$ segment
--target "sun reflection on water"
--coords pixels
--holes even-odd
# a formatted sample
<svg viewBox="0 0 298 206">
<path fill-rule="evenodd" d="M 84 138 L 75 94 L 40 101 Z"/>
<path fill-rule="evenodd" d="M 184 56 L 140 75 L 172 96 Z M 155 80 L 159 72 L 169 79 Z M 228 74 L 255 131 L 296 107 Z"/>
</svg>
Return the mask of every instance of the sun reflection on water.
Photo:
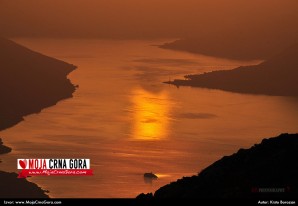
<svg viewBox="0 0 298 206">
<path fill-rule="evenodd" d="M 170 103 L 168 99 L 168 95 L 165 91 L 161 91 L 153 93 L 140 88 L 135 90 L 134 94 L 135 94 L 132 100 L 134 107 L 134 116 L 133 137 L 134 139 L 143 140 L 156 140 L 165 139 L 168 135 L 168 128 L 169 120 L 168 116 L 170 108 Z"/>
</svg>

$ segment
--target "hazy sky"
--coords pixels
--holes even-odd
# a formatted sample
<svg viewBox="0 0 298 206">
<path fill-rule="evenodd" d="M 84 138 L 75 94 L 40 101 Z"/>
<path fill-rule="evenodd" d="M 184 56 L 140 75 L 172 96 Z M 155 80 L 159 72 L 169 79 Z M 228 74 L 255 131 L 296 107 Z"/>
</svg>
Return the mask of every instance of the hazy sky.
<svg viewBox="0 0 298 206">
<path fill-rule="evenodd" d="M 7 36 L 51 36 L 62 37 L 60 36 L 87 37 L 94 36 L 101 37 L 124 38 L 173 37 L 179 37 L 207 35 L 237 32 L 244 35 L 253 36 L 266 36 L 274 34 L 276 36 L 297 36 L 298 32 L 298 0 L 0 0 L 0 35 Z"/>
</svg>

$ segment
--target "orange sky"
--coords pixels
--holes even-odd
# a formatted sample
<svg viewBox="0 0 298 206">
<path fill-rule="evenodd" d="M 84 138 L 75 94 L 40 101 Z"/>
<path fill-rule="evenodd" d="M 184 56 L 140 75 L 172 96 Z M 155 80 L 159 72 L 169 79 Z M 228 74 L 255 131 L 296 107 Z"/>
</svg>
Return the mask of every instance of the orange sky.
<svg viewBox="0 0 298 206">
<path fill-rule="evenodd" d="M 183 0 L 12 0 L 0 0 L 0 35 L 7 36 L 54 36 L 59 37 L 63 36 L 86 37 L 92 36 L 114 38 L 180 37 L 201 35 L 205 33 L 209 34 L 218 32 L 222 33 L 237 32 L 243 33 L 243 35 L 250 35 L 267 36 L 273 33 L 282 37 L 286 35 L 298 36 L 298 0 L 292 0 Z"/>
</svg>

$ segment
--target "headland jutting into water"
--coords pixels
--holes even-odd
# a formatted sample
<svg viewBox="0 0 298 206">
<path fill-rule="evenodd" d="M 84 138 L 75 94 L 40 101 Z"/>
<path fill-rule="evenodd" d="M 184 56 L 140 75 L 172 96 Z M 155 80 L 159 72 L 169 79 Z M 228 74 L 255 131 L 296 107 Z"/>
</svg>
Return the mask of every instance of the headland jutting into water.
<svg viewBox="0 0 298 206">
<path fill-rule="evenodd" d="M 0 80 L 1 84 L 0 91 L 1 98 L 0 105 L 0 112 L 1 116 L 0 123 L 0 131 L 13 126 L 23 120 L 23 117 L 30 114 L 39 112 L 43 109 L 54 105 L 61 100 L 72 97 L 75 87 L 66 76 L 77 67 L 67 63 L 35 52 L 12 41 L 4 38 L 0 38 Z M 47 198 L 48 196 L 45 191 L 33 183 L 29 182 L 25 179 L 18 179 L 16 173 L 11 173 L 0 171 L 0 183 L 1 181 L 0 194 L 0 198 Z M 0 154 L 8 153 L 12 149 L 3 145 L 1 140 L 0 149 Z"/>
</svg>

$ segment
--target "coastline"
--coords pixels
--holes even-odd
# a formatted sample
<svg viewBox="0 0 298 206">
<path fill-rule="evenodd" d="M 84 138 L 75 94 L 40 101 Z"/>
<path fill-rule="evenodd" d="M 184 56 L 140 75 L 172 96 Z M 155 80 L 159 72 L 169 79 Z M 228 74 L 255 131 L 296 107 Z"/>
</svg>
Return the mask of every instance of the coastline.
<svg viewBox="0 0 298 206">
<path fill-rule="evenodd" d="M 296 69 L 298 65 L 298 44 L 295 44 L 290 47 L 265 61 L 257 65 L 243 66 L 230 70 L 217 70 L 201 74 L 187 75 L 184 76 L 185 79 L 176 79 L 172 81 L 167 81 L 162 83 L 175 85 L 176 87 L 185 86 L 198 87 L 212 89 L 217 89 L 232 92 L 251 94 L 255 94 L 277 96 L 298 96 L 298 85 L 295 77 L 298 75 L 298 70 Z"/>
<path fill-rule="evenodd" d="M 0 155 L 3 154 L 5 154 L 11 152 L 12 149 L 11 148 L 4 145 L 2 140 L 0 137 Z M 1 159 L 0 161 L 1 163 Z"/>
<path fill-rule="evenodd" d="M 18 174 L 10 172 L 8 172 L 0 171 L 0 180 L 1 184 L 6 185 L 1 187 L 0 188 L 0 198 L 49 198 L 49 196 L 45 193 L 49 191 L 44 190 L 36 184 L 31 182 L 24 178 L 18 178 Z M 0 155 L 3 155 L 11 152 L 12 149 L 4 145 L 1 138 L 0 139 Z M 0 160 L 0 165 L 1 163 L 1 158 Z"/>
<path fill-rule="evenodd" d="M 75 70 L 76 66 L 44 55 L 33 51 L 10 40 L 0 38 L 0 49 L 1 53 L 0 58 L 0 65 L 3 65 L 0 69 L 0 79 L 2 86 L 0 89 L 0 93 L 2 97 L 0 104 L 0 112 L 3 118 L 0 119 L 0 131 L 8 128 L 22 121 L 24 116 L 35 113 L 39 113 L 43 109 L 54 105 L 58 102 L 64 99 L 71 98 L 76 88 L 67 77 L 69 73 Z"/>
<path fill-rule="evenodd" d="M 71 98 L 76 88 L 67 77 L 69 73 L 76 69 L 74 65 L 52 58 L 31 50 L 16 43 L 8 39 L 0 38 L 0 49 L 1 53 L 0 58 L 0 79 L 2 86 L 0 89 L 1 98 L 0 107 L 0 112 L 3 118 L 0 121 L 0 131 L 10 128 L 22 121 L 24 116 L 35 113 L 39 113 L 42 109 L 56 105 L 60 100 Z M 0 171 L 0 181 L 4 186 L 0 187 L 0 198 L 49 198 L 45 191 L 36 184 L 21 178 L 17 178 L 17 174 L 8 172 Z M 0 154 L 8 154 L 12 149 L 4 145 L 0 138 Z"/>
<path fill-rule="evenodd" d="M 49 198 L 49 196 L 45 193 L 49 192 L 44 190 L 36 184 L 27 180 L 28 179 L 22 178 L 18 178 L 18 174 L 10 172 L 8 172 L 0 171 L 0 180 L 1 184 L 6 186 L 4 186 L 0 187 L 0 198 Z M 0 155 L 6 154 L 10 152 L 11 152 L 11 148 L 4 146 L 0 137 Z M 0 165 L 1 163 L 1 158 L 0 160 Z"/>
<path fill-rule="evenodd" d="M 268 42 L 260 39 L 259 40 L 253 39 L 239 39 L 239 36 L 235 37 L 231 36 L 227 38 L 227 36 L 211 36 L 207 34 L 200 37 L 189 37 L 171 41 L 158 46 L 159 48 L 168 49 L 170 50 L 187 52 L 195 54 L 201 54 L 216 57 L 237 60 L 254 60 L 267 59 L 274 55 L 280 51 L 295 43 L 297 41 L 285 41 L 282 43 L 278 43 L 275 41 Z"/>
<path fill-rule="evenodd" d="M 16 173 L 12 173 L 0 171 L 0 181 L 3 185 L 0 189 L 0 198 L 49 198 L 49 196 L 45 193 L 48 192 L 44 190 L 36 184 L 28 181 L 27 179 L 23 178 L 18 178 Z"/>
<path fill-rule="evenodd" d="M 231 199 L 240 198 L 290 198 L 297 197 L 298 191 L 298 187 L 297 174 L 298 170 L 295 163 L 298 156 L 297 148 L 298 144 L 298 133 L 294 134 L 289 134 L 285 133 L 275 137 L 265 138 L 258 144 L 253 145 L 250 149 L 240 149 L 232 155 L 223 157 L 192 177 L 185 177 L 160 188 L 154 193 L 141 194 L 136 198 L 145 200 L 156 199 L 180 198 L 185 199 L 194 198 L 198 199 L 223 198 Z"/>
</svg>

